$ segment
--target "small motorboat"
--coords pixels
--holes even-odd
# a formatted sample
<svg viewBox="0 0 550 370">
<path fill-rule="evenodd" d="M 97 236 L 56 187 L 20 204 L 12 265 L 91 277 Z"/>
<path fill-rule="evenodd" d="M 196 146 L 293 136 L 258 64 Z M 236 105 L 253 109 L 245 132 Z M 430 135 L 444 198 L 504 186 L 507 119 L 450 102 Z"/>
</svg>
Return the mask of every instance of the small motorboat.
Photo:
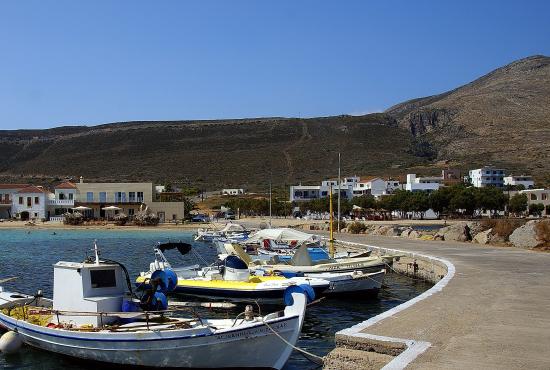
<svg viewBox="0 0 550 370">
<path fill-rule="evenodd" d="M 225 254 L 220 255 L 220 259 L 228 255 L 236 255 L 248 264 L 251 269 L 256 269 L 260 268 L 269 271 L 277 271 L 298 272 L 306 274 L 328 272 L 337 273 L 360 271 L 364 273 L 377 272 L 385 268 L 392 263 L 394 258 L 399 258 L 400 256 L 387 255 L 383 256 L 346 257 L 335 259 L 319 260 L 313 261 L 308 252 L 307 245 L 302 245 L 298 247 L 290 260 L 285 261 L 274 255 L 269 261 L 258 259 L 254 259 L 244 251 L 240 245 L 226 243 L 224 247 Z"/>
<path fill-rule="evenodd" d="M 231 255 L 225 257 L 220 263 L 197 270 L 194 265 L 172 269 L 178 273 L 178 279 L 173 293 L 203 297 L 239 300 L 259 300 L 265 302 L 281 303 L 284 299 L 285 289 L 294 286 L 308 286 L 315 295 L 319 295 L 329 288 L 330 282 L 325 280 L 312 277 L 298 276 L 288 278 L 281 274 L 266 274 L 264 270 L 251 271 L 246 263 L 237 256 Z M 151 279 L 156 272 L 172 268 L 160 248 L 155 248 L 155 261 L 150 264 L 150 271 L 142 272 L 136 280 L 136 287 L 141 288 L 149 287 Z"/>
<path fill-rule="evenodd" d="M 235 223 L 230 222 L 225 225 L 221 230 L 217 230 L 210 228 L 200 228 L 198 229 L 194 239 L 195 241 L 212 242 L 218 239 L 237 242 L 247 240 L 250 232 L 245 229 L 242 225 Z"/>
<path fill-rule="evenodd" d="M 140 299 L 133 293 L 127 272 L 123 265 L 115 261 L 101 260 L 96 245 L 95 256 L 81 263 L 60 261 L 54 265 L 53 299 L 44 298 L 40 292 L 32 296 L 2 291 L 4 303 L 0 303 L 0 325 L 10 331 L 0 338 L 0 351 L 14 352 L 21 343 L 47 351 L 77 358 L 114 364 L 153 367 L 222 368 L 268 368 L 281 369 L 288 359 L 299 336 L 304 318 L 309 289 L 293 286 L 286 293 L 286 306 L 284 310 L 262 316 L 250 306 L 235 318 L 217 319 L 202 318 L 190 313 L 188 317 L 183 317 L 178 309 L 168 309 L 166 294 L 175 288 L 176 274 L 168 269 L 158 272 L 152 278 L 154 289 L 148 289 Z"/>
</svg>

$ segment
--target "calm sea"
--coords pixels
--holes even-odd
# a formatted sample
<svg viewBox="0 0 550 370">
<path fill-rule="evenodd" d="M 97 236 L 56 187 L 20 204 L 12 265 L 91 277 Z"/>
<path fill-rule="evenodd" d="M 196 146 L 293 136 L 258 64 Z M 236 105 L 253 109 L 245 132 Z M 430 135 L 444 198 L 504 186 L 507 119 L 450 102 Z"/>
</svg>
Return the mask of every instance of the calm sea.
<svg viewBox="0 0 550 370">
<path fill-rule="evenodd" d="M 193 244 L 195 250 L 208 262 L 214 262 L 216 255 L 216 249 L 207 244 L 193 242 L 191 233 L 185 232 L 156 230 L 146 231 L 77 230 L 0 230 L 0 279 L 7 277 L 17 276 L 18 280 L 3 285 L 9 289 L 31 294 L 41 288 L 45 295 L 51 297 L 52 293 L 53 264 L 60 260 L 75 261 L 82 261 L 93 246 L 93 241 L 97 240 L 103 257 L 116 260 L 125 264 L 133 280 L 142 270 L 148 270 L 149 263 L 154 259 L 153 248 L 157 242 L 184 241 Z M 431 285 L 394 274 L 387 274 L 383 288 L 378 297 L 362 300 L 327 299 L 309 308 L 298 346 L 321 356 L 327 354 L 334 346 L 334 333 L 376 315 L 418 295 L 428 289 Z M 97 365 L 60 356 L 26 347 L 17 354 L 9 356 L 0 354 L 0 369 L 96 369 Z M 284 369 L 308 369 L 316 367 L 296 351 Z M 199 263 L 192 255 L 181 256 L 175 251 L 168 251 L 167 256 L 174 266 Z M 204 314 L 232 317 L 243 309 L 240 308 L 234 312 L 205 312 Z"/>
</svg>

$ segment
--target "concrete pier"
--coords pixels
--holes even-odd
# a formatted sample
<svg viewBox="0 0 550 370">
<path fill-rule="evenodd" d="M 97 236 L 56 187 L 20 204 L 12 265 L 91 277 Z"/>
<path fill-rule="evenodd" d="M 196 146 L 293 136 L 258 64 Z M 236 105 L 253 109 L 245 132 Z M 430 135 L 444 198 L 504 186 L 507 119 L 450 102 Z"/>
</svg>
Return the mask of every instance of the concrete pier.
<svg viewBox="0 0 550 370">
<path fill-rule="evenodd" d="M 550 354 L 548 347 L 550 340 L 550 254 L 512 248 L 484 246 L 468 243 L 427 241 L 359 235 L 339 234 L 337 239 L 437 257 L 449 262 L 453 270 L 452 278 L 446 280 L 441 289 L 434 289 L 430 295 L 387 317 L 374 318 L 349 330 L 341 331 L 336 337 L 337 346 L 326 359 L 325 369 L 375 369 L 385 367 L 389 369 L 406 368 L 417 369 L 515 369 L 519 368 L 550 369 Z M 417 272 L 436 281 L 448 273 L 444 263 L 423 258 L 404 257 L 394 268 L 402 270 L 413 268 L 414 260 L 418 263 Z"/>
</svg>

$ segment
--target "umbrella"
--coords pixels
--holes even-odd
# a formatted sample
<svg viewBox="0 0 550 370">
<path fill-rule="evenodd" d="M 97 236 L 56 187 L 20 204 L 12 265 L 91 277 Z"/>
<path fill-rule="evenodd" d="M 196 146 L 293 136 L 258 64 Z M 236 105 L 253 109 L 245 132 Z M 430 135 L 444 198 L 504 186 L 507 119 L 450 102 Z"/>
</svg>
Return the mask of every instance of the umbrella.
<svg viewBox="0 0 550 370">
<path fill-rule="evenodd" d="M 258 242 L 264 239 L 269 239 L 282 242 L 287 242 L 296 241 L 299 243 L 306 241 L 315 240 L 317 237 L 314 235 L 302 232 L 297 230 L 286 228 L 281 228 L 277 229 L 264 229 L 257 232 L 245 241 L 249 243 L 254 242 Z"/>
<path fill-rule="evenodd" d="M 109 206 L 102 208 L 102 210 L 107 211 L 118 211 L 122 210 L 122 208 L 115 206 Z M 106 218 L 109 219 L 109 217 Z"/>
<path fill-rule="evenodd" d="M 122 210 L 122 208 L 115 206 L 108 206 L 103 208 L 102 209 L 102 210 L 111 211 Z"/>
<path fill-rule="evenodd" d="M 92 210 L 91 209 L 90 207 L 82 206 L 78 206 L 71 209 L 75 210 L 82 211 L 88 210 Z"/>
</svg>

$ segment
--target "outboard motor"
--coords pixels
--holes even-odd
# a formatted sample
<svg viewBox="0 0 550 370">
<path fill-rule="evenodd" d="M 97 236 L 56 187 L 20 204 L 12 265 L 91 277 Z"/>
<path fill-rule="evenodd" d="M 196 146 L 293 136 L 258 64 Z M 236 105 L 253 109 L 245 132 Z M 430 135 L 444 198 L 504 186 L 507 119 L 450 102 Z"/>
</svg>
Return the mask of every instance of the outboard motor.
<svg viewBox="0 0 550 370">
<path fill-rule="evenodd" d="M 248 266 L 243 260 L 236 256 L 230 254 L 224 261 L 224 265 L 223 274 L 224 280 L 229 281 L 249 281 L 250 273 Z"/>
</svg>

